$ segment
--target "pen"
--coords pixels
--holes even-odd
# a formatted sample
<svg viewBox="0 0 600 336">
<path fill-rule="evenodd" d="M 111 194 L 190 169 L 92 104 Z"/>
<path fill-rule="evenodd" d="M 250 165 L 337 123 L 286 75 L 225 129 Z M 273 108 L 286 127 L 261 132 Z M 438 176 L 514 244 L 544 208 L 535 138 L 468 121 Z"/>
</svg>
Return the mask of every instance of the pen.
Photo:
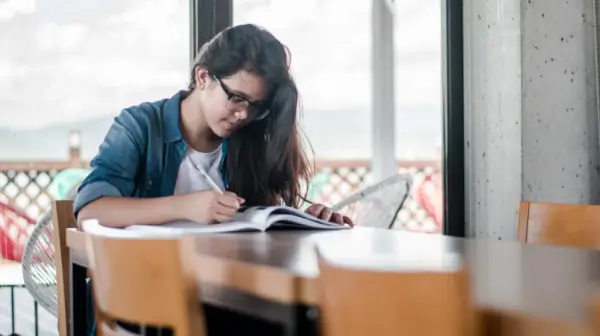
<svg viewBox="0 0 600 336">
<path fill-rule="evenodd" d="M 192 162 L 193 166 L 201 173 L 213 190 L 221 194 L 223 194 L 223 192 L 219 187 L 211 178 L 208 174 L 201 166 L 197 165 Z"/>
</svg>

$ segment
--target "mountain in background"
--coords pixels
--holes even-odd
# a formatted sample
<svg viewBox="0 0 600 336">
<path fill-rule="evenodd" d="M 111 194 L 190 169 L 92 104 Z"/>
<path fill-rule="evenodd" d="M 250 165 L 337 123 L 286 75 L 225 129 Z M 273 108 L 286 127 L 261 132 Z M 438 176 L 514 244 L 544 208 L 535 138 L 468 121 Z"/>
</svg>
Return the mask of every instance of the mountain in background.
<svg viewBox="0 0 600 336">
<path fill-rule="evenodd" d="M 29 130 L 20 130 L 17 132 L 4 128 L 0 128 L 0 161 L 55 160 L 67 160 L 69 151 L 68 142 L 69 133 L 73 130 L 79 130 L 82 135 L 82 154 L 86 159 L 91 157 L 98 151 L 98 145 L 105 135 L 112 121 L 112 118 L 99 118 L 82 122 L 78 122 L 54 125 L 39 129 Z"/>
<path fill-rule="evenodd" d="M 98 148 L 113 120 L 113 117 L 104 117 L 83 121 L 58 124 L 38 129 L 13 131 L 6 128 L 0 128 L 0 161 L 63 160 L 68 159 L 68 137 L 71 131 L 78 130 L 82 137 L 82 156 L 86 159 L 92 158 L 97 152 Z M 304 114 L 301 124 L 315 151 L 317 157 L 323 159 L 368 159 L 371 153 L 370 142 L 371 131 L 369 115 L 363 111 L 311 111 Z M 396 149 L 397 157 L 405 159 L 437 159 L 439 154 L 436 149 L 438 145 L 436 141 L 440 132 L 436 127 L 441 127 L 441 120 L 431 122 L 431 114 L 417 113 L 404 113 L 397 122 Z"/>
</svg>

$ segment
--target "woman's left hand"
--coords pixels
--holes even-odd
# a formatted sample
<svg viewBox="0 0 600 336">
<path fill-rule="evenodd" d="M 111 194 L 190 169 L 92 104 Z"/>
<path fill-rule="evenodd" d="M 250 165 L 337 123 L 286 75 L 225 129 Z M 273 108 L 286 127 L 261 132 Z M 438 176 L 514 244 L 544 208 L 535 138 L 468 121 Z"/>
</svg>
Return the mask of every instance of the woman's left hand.
<svg viewBox="0 0 600 336">
<path fill-rule="evenodd" d="M 333 211 L 329 208 L 321 204 L 311 204 L 305 211 L 306 213 L 316 217 L 322 220 L 342 225 L 348 224 L 349 226 L 354 227 L 354 224 L 350 218 L 346 216 L 344 216 L 339 213 Z"/>
</svg>

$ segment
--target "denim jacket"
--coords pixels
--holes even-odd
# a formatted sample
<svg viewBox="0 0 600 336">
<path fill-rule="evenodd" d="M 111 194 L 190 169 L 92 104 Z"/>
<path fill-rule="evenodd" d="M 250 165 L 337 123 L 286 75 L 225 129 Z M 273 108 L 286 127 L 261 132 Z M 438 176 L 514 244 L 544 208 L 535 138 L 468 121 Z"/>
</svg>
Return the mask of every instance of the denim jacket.
<svg viewBox="0 0 600 336">
<path fill-rule="evenodd" d="M 125 109 L 116 117 L 99 149 L 98 153 L 92 160 L 90 164 L 91 171 L 79 187 L 74 206 L 74 216 L 86 205 L 102 197 L 113 197 L 118 196 L 144 198 L 160 197 L 173 195 L 180 164 L 186 154 L 187 144 L 183 139 L 180 124 L 180 102 L 186 95 L 186 91 L 180 91 L 171 98 L 149 103 L 145 103 Z M 224 185 L 228 186 L 225 165 L 227 145 L 224 140 L 222 147 L 223 152 L 220 170 Z"/>
</svg>

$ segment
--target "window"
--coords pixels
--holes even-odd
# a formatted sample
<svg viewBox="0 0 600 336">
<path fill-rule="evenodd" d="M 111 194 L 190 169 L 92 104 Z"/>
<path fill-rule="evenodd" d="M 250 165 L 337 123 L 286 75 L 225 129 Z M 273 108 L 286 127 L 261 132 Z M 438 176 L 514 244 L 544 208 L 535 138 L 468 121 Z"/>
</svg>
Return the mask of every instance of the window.
<svg viewBox="0 0 600 336">
<path fill-rule="evenodd" d="M 303 127 L 318 157 L 336 159 L 366 159 L 370 157 L 369 132 L 369 116 L 368 111 L 370 99 L 369 5 L 368 1 L 349 3 L 339 0 L 320 1 L 316 0 L 306 1 L 285 0 L 269 1 L 234 1 L 234 24 L 255 23 L 269 30 L 291 50 L 292 58 L 292 69 L 301 94 L 303 106 Z"/>
<path fill-rule="evenodd" d="M 172 96 L 177 91 L 187 85 L 189 62 L 189 0 L 84 0 L 80 1 L 54 0 L 7 0 L 0 3 L 0 166 L 0 203 L 17 205 L 33 218 L 49 206 L 50 200 L 63 194 L 57 181 L 51 182 L 58 173 L 69 168 L 78 168 L 94 156 L 114 117 L 125 107 Z M 74 158 L 69 157 L 69 135 L 75 142 Z"/>
</svg>

